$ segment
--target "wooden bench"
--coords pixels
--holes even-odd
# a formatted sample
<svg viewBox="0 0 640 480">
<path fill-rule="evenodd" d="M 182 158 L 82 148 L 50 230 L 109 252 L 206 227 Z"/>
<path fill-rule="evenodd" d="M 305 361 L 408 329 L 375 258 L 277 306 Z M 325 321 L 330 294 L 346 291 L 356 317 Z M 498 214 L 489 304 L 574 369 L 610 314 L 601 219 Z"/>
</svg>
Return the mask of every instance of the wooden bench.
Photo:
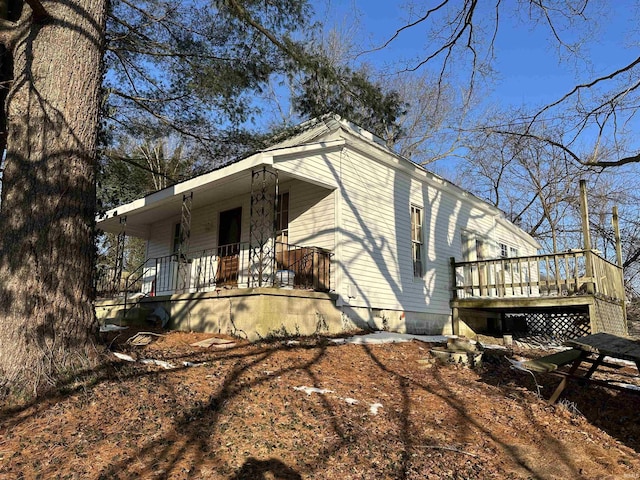
<svg viewBox="0 0 640 480">
<path fill-rule="evenodd" d="M 539 373 L 547 373 L 556 371 L 560 367 L 573 362 L 581 357 L 585 353 L 578 349 L 571 349 L 559 352 L 536 359 L 522 362 L 521 365 L 525 369 Z"/>
<path fill-rule="evenodd" d="M 559 352 L 536 359 L 522 362 L 515 362 L 519 365 L 516 368 L 538 373 L 548 373 L 562 377 L 562 380 L 548 401 L 551 404 L 555 403 L 567 385 L 568 379 L 572 378 L 588 384 L 594 384 L 618 390 L 625 390 L 620 386 L 616 385 L 608 381 L 592 379 L 592 374 L 601 366 L 605 366 L 615 368 L 620 368 L 620 365 L 604 362 L 605 355 L 601 351 L 598 357 L 594 360 L 588 357 L 591 352 L 584 349 L 577 348 L 573 348 L 568 350 Z M 588 363 L 592 365 L 584 375 L 578 375 L 577 373 L 579 366 L 584 363 Z M 568 364 L 572 364 L 568 371 L 559 371 L 559 368 Z"/>
</svg>

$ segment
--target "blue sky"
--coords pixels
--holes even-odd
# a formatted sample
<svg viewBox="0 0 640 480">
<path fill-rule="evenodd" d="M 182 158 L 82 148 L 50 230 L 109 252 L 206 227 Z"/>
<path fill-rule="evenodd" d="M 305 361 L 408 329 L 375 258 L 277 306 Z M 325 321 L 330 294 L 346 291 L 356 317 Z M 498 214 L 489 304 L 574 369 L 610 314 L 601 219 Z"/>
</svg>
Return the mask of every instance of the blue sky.
<svg viewBox="0 0 640 480">
<path fill-rule="evenodd" d="M 532 114 L 542 107 L 558 100 L 574 88 L 576 84 L 585 83 L 627 65 L 640 56 L 640 2 L 636 0 L 589 0 L 585 14 L 589 21 L 581 23 L 578 29 L 570 25 L 560 33 L 564 40 L 571 42 L 578 36 L 584 37 L 579 56 L 559 55 L 558 42 L 544 24 L 536 26 L 525 16 L 516 14 L 515 8 L 520 2 L 516 0 L 502 0 L 498 33 L 495 43 L 493 67 L 494 73 L 482 87 L 479 106 L 468 118 L 475 118 L 496 111 L 522 109 Z M 346 32 L 355 44 L 354 50 L 361 52 L 383 45 L 402 26 L 424 14 L 426 8 L 439 4 L 440 0 L 419 0 L 413 2 L 418 6 L 413 17 L 405 6 L 408 1 L 362 0 L 315 0 L 317 18 L 328 30 L 334 26 L 340 31 Z M 382 70 L 398 71 L 407 60 L 413 65 L 424 58 L 429 45 L 425 26 L 421 24 L 404 31 L 384 49 L 360 55 L 357 59 Z M 623 145 L 626 151 L 619 150 L 618 155 L 632 154 L 640 150 L 640 119 L 635 118 L 636 109 L 618 112 L 617 123 L 609 122 L 617 127 L 615 140 L 609 131 L 605 146 Z M 575 123 L 564 139 L 579 156 L 590 155 L 597 147 L 597 131 L 593 125 L 579 131 Z M 468 84 L 469 63 L 458 62 L 447 80 L 459 87 L 456 91 L 462 91 Z M 430 164 L 429 168 L 447 177 L 454 178 L 457 162 L 454 156 Z M 550 120 L 559 119 L 563 110 L 548 111 Z M 483 1 L 478 3 L 483 8 L 492 8 L 496 1 Z M 489 11 L 479 11 L 480 18 L 492 18 Z M 557 5 L 564 1 L 579 4 L 579 0 L 555 0 Z M 626 80 L 625 87 L 640 80 L 635 78 Z M 592 89 L 585 93 L 584 99 L 598 92 Z M 463 4 L 463 0 L 450 0 L 451 5 Z M 437 69 L 440 65 L 430 62 L 431 68 Z M 570 137 L 580 131 L 578 139 Z M 619 136 L 626 129 L 624 138 Z M 488 120 L 480 120 L 484 126 Z"/>
<path fill-rule="evenodd" d="M 630 12 L 635 12 L 635 2 L 626 0 L 611 0 L 603 3 L 605 10 L 591 13 L 598 19 L 598 30 L 593 36 L 594 41 L 586 43 L 584 51 L 590 64 L 575 64 L 570 61 L 560 61 L 548 31 L 541 28 L 532 29 L 530 24 L 526 24 L 506 14 L 502 14 L 495 50 L 496 60 L 494 65 L 497 75 L 493 83 L 492 99 L 504 105 L 541 104 L 553 101 L 571 89 L 579 81 L 585 81 L 597 74 L 608 72 L 628 63 L 638 57 L 638 49 L 627 44 L 637 32 L 636 19 Z M 357 22 L 359 33 L 357 40 L 364 48 L 381 45 L 409 18 L 407 11 L 400 6 L 406 2 L 400 1 L 393 2 L 381 0 L 355 0 L 345 1 L 332 0 L 315 4 L 318 17 L 328 26 L 333 25 L 344 26 Z M 426 41 L 423 27 L 417 26 L 404 32 L 386 48 L 379 52 L 364 55 L 361 59 L 383 69 L 402 58 L 419 58 L 425 50 Z M 504 12 L 516 4 L 515 0 L 503 1 Z M 436 5 L 434 0 L 419 2 L 426 5 Z M 464 65 L 460 65 L 460 72 L 464 71 Z"/>
</svg>

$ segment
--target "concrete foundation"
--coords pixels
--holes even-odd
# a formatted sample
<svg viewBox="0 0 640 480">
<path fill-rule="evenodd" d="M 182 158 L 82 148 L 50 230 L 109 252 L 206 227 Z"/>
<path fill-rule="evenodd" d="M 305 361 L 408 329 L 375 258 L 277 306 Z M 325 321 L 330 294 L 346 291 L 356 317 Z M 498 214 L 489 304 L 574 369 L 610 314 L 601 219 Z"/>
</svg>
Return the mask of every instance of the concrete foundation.
<svg viewBox="0 0 640 480">
<path fill-rule="evenodd" d="M 425 334 L 448 334 L 452 332 L 451 317 L 447 315 L 352 307 L 348 306 L 337 307 L 335 294 L 283 288 L 254 288 L 250 289 L 232 289 L 158 297 L 149 297 L 138 300 L 134 310 L 128 311 L 124 320 L 122 300 L 104 300 L 96 302 L 96 313 L 100 321 L 133 323 L 133 311 L 137 312 L 135 321 L 144 321 L 142 312 L 151 313 L 160 305 L 171 317 L 167 327 L 174 330 L 207 332 L 231 335 L 253 341 L 268 338 L 300 335 L 335 334 L 357 330 L 387 330 L 402 333 Z"/>
</svg>

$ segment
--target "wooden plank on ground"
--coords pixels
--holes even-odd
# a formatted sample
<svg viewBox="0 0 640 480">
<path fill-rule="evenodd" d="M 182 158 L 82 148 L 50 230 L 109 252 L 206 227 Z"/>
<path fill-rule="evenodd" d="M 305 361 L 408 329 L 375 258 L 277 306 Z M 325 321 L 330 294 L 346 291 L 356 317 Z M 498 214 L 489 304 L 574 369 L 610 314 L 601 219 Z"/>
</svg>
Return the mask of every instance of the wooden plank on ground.
<svg viewBox="0 0 640 480">
<path fill-rule="evenodd" d="M 580 350 L 575 349 L 571 349 L 532 360 L 522 362 L 523 367 L 529 370 L 541 373 L 546 373 L 555 371 L 560 367 L 576 360 L 581 357 L 582 353 Z"/>
<path fill-rule="evenodd" d="M 210 337 L 212 338 L 205 339 L 191 344 L 191 346 L 197 347 L 208 348 L 229 348 L 236 345 L 232 340 L 219 338 L 215 337 Z"/>
</svg>

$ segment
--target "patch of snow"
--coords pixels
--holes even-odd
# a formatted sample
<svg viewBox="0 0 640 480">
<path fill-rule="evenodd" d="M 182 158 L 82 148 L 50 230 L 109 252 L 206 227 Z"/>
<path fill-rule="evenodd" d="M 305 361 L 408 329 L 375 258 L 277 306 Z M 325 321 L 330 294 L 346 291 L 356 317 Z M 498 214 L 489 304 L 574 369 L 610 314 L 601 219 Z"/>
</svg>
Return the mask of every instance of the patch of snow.
<svg viewBox="0 0 640 480">
<path fill-rule="evenodd" d="M 120 359 L 123 360 L 131 362 L 135 362 L 135 359 L 132 357 L 128 355 L 118 352 L 112 352 L 114 356 L 115 356 Z"/>
<path fill-rule="evenodd" d="M 519 370 L 526 372 L 531 373 L 531 370 L 527 369 L 524 365 L 525 360 L 521 361 L 515 360 L 511 358 L 506 357 L 509 362 L 510 362 L 511 366 L 512 369 Z"/>
<path fill-rule="evenodd" d="M 119 331 L 128 329 L 130 327 L 124 326 L 120 326 L 112 324 L 104 324 L 106 325 L 101 325 L 99 331 L 102 333 L 114 331 Z"/>
<path fill-rule="evenodd" d="M 506 351 L 510 349 L 506 346 L 497 344 L 484 344 L 484 343 L 482 344 L 484 348 L 494 350 L 502 350 Z"/>
<path fill-rule="evenodd" d="M 605 356 L 604 359 L 607 363 L 610 363 L 623 366 L 628 366 L 633 367 L 635 366 L 635 362 L 627 360 L 611 357 Z"/>
<path fill-rule="evenodd" d="M 333 342 L 337 344 L 378 344 L 389 343 L 408 342 L 414 340 L 421 341 L 427 343 L 446 343 L 449 338 L 455 338 L 455 337 L 440 335 L 418 335 L 387 332 L 382 331 L 364 335 L 357 335 L 352 337 L 332 339 Z"/>
<path fill-rule="evenodd" d="M 299 386 L 301 387 L 293 387 L 294 390 L 300 391 L 304 391 L 307 395 L 311 395 L 313 393 L 323 394 L 328 393 L 333 393 L 333 391 L 328 389 L 321 389 L 313 387 L 303 386 Z"/>
<path fill-rule="evenodd" d="M 182 364 L 182 366 L 187 367 L 193 367 L 204 366 L 208 364 L 208 362 L 202 362 L 196 363 L 187 361 L 183 361 Z"/>
<path fill-rule="evenodd" d="M 373 403 L 375 404 L 370 404 L 370 413 L 374 415 L 376 415 L 378 414 L 378 410 L 383 407 L 383 405 L 379 403 Z"/>
<path fill-rule="evenodd" d="M 286 342 L 286 345 L 290 346 L 293 345 L 299 345 L 300 343 L 299 341 L 295 340 L 290 340 Z"/>
<path fill-rule="evenodd" d="M 617 385 L 624 389 L 636 391 L 640 391 L 640 386 L 634 385 L 632 384 L 622 383 L 617 384 Z"/>
<path fill-rule="evenodd" d="M 355 399 L 347 397 L 343 399 L 345 402 L 351 405 L 355 405 L 359 403 L 359 401 Z"/>
<path fill-rule="evenodd" d="M 176 368 L 174 365 L 165 361 L 153 359 L 143 359 L 139 361 L 144 364 L 150 365 L 154 365 L 162 367 L 165 369 L 172 369 Z"/>
</svg>

